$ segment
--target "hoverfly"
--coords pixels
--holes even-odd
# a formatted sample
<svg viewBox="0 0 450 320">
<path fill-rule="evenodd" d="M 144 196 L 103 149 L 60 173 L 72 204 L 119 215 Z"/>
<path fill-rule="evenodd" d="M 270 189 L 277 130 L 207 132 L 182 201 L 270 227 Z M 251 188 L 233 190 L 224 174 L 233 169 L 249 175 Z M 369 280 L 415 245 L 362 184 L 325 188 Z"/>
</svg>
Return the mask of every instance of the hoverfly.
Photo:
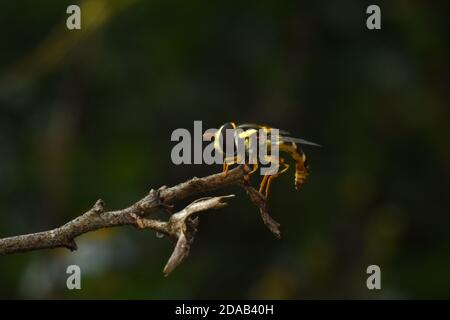
<svg viewBox="0 0 450 320">
<path fill-rule="evenodd" d="M 288 155 L 295 161 L 295 189 L 299 190 L 304 183 L 309 174 L 309 167 L 307 158 L 300 145 L 308 145 L 320 147 L 319 144 L 302 139 L 291 137 L 288 131 L 278 130 L 278 136 L 272 142 L 271 135 L 273 128 L 265 125 L 251 124 L 245 124 L 237 125 L 231 121 L 222 125 L 217 131 L 213 132 L 205 133 L 204 138 L 208 140 L 214 139 L 214 149 L 225 157 L 224 162 L 223 171 L 226 176 L 230 164 L 242 163 L 236 153 L 230 155 L 225 153 L 223 147 L 226 143 L 226 130 L 231 129 L 234 133 L 234 138 L 241 138 L 244 142 L 245 154 L 248 155 L 251 147 L 250 138 L 260 139 L 258 136 L 261 129 L 267 136 L 265 143 L 265 147 L 270 152 L 273 142 L 277 144 L 279 151 Z M 276 165 L 278 170 L 275 174 L 264 175 L 259 188 L 259 192 L 264 194 L 267 200 L 271 183 L 275 179 L 288 170 L 289 164 L 281 157 L 274 157 L 269 154 L 265 160 Z M 261 164 L 259 160 L 253 164 L 253 168 L 248 175 L 249 176 L 255 172 Z M 248 160 L 246 156 L 244 163 Z"/>
</svg>

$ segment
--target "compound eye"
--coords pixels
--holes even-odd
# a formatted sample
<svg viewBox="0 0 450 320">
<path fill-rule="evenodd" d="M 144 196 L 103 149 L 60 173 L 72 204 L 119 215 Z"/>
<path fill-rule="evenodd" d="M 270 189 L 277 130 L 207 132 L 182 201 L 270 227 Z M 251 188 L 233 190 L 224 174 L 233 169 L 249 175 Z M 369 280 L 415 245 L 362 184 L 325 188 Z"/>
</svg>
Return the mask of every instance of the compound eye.
<svg viewBox="0 0 450 320">
<path fill-rule="evenodd" d="M 226 123 L 225 125 L 224 123 L 223 130 L 232 129 L 232 127 L 230 123 Z"/>
</svg>

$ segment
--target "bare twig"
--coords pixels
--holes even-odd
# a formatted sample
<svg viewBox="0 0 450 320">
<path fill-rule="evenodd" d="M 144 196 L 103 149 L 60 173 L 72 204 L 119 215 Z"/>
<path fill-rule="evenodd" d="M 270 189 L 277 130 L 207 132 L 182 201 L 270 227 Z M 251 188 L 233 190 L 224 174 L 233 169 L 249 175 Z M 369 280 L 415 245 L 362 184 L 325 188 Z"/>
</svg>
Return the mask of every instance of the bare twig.
<svg viewBox="0 0 450 320">
<path fill-rule="evenodd" d="M 279 224 L 270 217 L 267 210 L 267 204 L 263 195 L 248 184 L 246 177 L 249 169 L 245 166 L 240 166 L 230 171 L 226 176 L 222 173 L 216 174 L 201 178 L 194 178 L 170 188 L 163 187 L 156 190 L 152 189 L 148 195 L 125 209 L 114 211 L 106 211 L 104 202 L 99 199 L 90 210 L 60 227 L 47 231 L 0 239 L 0 255 L 50 248 L 65 247 L 73 251 L 77 249 L 75 238 L 85 233 L 100 229 L 126 225 L 131 225 L 141 229 L 151 229 L 165 235 L 176 243 L 174 250 L 164 269 L 164 274 L 168 275 L 188 256 L 191 243 L 196 232 L 199 220 L 196 214 L 203 211 L 221 208 L 227 204 L 226 200 L 235 195 L 211 197 L 198 199 L 180 211 L 171 215 L 167 222 L 149 218 L 150 214 L 161 209 L 170 211 L 176 202 L 195 195 L 235 185 L 244 188 L 251 199 L 259 208 L 264 222 L 276 237 L 280 238 Z"/>
<path fill-rule="evenodd" d="M 279 239 L 281 238 L 281 233 L 279 229 L 280 224 L 273 219 L 270 215 L 268 211 L 268 207 L 266 199 L 262 194 L 252 187 L 248 185 L 244 184 L 243 186 L 251 200 L 260 210 L 261 217 L 264 223 L 275 236 Z"/>
</svg>

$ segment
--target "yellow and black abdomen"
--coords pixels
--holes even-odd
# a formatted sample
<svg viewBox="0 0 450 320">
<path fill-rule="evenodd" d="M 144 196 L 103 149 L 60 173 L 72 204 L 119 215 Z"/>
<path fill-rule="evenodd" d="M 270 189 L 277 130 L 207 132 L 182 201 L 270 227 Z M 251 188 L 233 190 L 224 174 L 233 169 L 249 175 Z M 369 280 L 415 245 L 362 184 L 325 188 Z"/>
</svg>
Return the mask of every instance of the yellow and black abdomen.
<svg viewBox="0 0 450 320">
<path fill-rule="evenodd" d="M 297 148 L 296 144 L 292 142 L 282 142 L 280 145 L 280 151 L 286 152 L 292 157 L 295 162 L 295 186 L 296 190 L 299 190 L 306 180 L 309 174 L 309 168 L 306 156 L 301 149 Z"/>
</svg>

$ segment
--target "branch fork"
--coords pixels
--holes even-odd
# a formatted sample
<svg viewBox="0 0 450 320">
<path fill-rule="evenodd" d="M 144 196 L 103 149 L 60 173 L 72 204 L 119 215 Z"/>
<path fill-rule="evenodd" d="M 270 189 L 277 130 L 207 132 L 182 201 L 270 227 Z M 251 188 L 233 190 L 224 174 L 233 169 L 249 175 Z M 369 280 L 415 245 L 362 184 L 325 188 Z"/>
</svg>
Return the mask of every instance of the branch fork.
<svg viewBox="0 0 450 320">
<path fill-rule="evenodd" d="M 249 184 L 248 177 L 249 167 L 242 165 L 229 171 L 227 175 L 220 173 L 201 178 L 196 177 L 172 187 L 164 186 L 156 190 L 152 189 L 145 197 L 125 209 L 114 211 L 106 211 L 104 200 L 98 199 L 93 207 L 82 215 L 57 228 L 52 230 L 0 239 L 0 255 L 50 248 L 65 247 L 72 251 L 77 249 L 75 238 L 85 233 L 100 229 L 128 225 L 132 225 L 139 229 L 150 229 L 164 235 L 175 243 L 174 249 L 163 270 L 165 276 L 169 275 L 185 260 L 188 255 L 199 225 L 198 213 L 213 209 L 223 208 L 234 195 L 219 196 L 199 198 L 178 212 L 173 213 L 174 204 L 180 200 L 200 194 L 231 186 L 238 186 L 244 189 L 252 202 L 259 208 L 263 222 L 276 237 L 280 238 L 279 224 L 269 215 L 266 198 Z M 166 210 L 170 215 L 169 219 L 165 221 L 150 218 L 150 215 L 159 210 Z"/>
</svg>

